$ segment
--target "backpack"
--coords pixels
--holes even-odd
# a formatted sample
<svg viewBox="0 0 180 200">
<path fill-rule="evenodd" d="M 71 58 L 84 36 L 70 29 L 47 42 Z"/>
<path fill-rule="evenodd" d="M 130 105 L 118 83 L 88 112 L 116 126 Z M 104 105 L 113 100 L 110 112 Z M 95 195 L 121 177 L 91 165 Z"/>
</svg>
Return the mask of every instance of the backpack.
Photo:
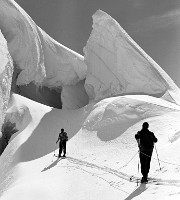
<svg viewBox="0 0 180 200">
<path fill-rule="evenodd" d="M 66 132 L 61 132 L 59 135 L 60 141 L 68 141 L 68 137 Z"/>
</svg>

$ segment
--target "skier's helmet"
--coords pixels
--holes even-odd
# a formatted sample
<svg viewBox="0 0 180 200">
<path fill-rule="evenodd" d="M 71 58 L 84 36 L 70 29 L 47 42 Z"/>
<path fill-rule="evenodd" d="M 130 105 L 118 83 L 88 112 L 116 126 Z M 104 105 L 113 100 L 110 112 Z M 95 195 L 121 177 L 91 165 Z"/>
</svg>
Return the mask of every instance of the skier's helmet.
<svg viewBox="0 0 180 200">
<path fill-rule="evenodd" d="M 61 132 L 64 132 L 64 129 L 62 127 Z"/>
</svg>

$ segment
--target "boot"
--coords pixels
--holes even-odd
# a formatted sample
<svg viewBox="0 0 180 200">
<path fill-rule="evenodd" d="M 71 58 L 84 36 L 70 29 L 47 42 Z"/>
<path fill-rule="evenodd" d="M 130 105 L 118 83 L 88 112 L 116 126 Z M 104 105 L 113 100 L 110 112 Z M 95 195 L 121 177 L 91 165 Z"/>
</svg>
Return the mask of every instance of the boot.
<svg viewBox="0 0 180 200">
<path fill-rule="evenodd" d="M 141 180 L 141 183 L 147 183 L 148 182 L 147 177 L 145 177 L 143 176 Z"/>
</svg>

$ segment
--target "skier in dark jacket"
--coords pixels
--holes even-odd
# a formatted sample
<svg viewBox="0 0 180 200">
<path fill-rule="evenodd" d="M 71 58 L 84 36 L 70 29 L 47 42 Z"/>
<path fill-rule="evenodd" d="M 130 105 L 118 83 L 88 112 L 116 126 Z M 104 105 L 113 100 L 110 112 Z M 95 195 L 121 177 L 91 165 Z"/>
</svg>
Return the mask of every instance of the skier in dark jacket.
<svg viewBox="0 0 180 200">
<path fill-rule="evenodd" d="M 148 175 L 150 167 L 151 158 L 154 146 L 154 142 L 155 143 L 158 141 L 153 132 L 152 132 L 148 130 L 149 124 L 146 122 L 144 122 L 142 126 L 142 130 L 137 132 L 137 135 L 136 133 L 135 138 L 137 141 L 140 152 L 139 157 L 140 155 L 141 171 L 141 172 L 143 176 L 141 182 L 143 183 L 148 181 Z"/>
<path fill-rule="evenodd" d="M 63 128 L 62 128 L 60 133 L 59 134 L 58 141 L 57 139 L 56 144 L 59 140 L 60 141 L 59 144 L 59 154 L 58 156 L 60 159 L 62 151 L 64 152 L 63 157 L 66 157 L 66 142 L 68 141 L 68 137 L 66 131 L 65 133 Z"/>
</svg>

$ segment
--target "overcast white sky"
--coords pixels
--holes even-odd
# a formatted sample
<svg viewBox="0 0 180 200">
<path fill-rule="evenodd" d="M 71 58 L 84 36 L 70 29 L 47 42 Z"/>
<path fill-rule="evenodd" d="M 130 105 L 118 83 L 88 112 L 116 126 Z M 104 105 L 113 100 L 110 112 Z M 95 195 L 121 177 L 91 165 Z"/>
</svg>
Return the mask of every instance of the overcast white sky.
<svg viewBox="0 0 180 200">
<path fill-rule="evenodd" d="M 30 15 L 35 22 L 52 37 L 59 42 L 77 52 L 83 55 L 83 48 L 86 44 L 92 29 L 92 16 L 96 10 L 100 9 L 106 12 L 113 17 L 144 50 L 169 74 L 178 85 L 180 88 L 180 0 L 112 0 L 114 1 L 106 0 L 29 0 L 15 0 L 19 5 L 24 8 L 26 12 Z"/>
</svg>

